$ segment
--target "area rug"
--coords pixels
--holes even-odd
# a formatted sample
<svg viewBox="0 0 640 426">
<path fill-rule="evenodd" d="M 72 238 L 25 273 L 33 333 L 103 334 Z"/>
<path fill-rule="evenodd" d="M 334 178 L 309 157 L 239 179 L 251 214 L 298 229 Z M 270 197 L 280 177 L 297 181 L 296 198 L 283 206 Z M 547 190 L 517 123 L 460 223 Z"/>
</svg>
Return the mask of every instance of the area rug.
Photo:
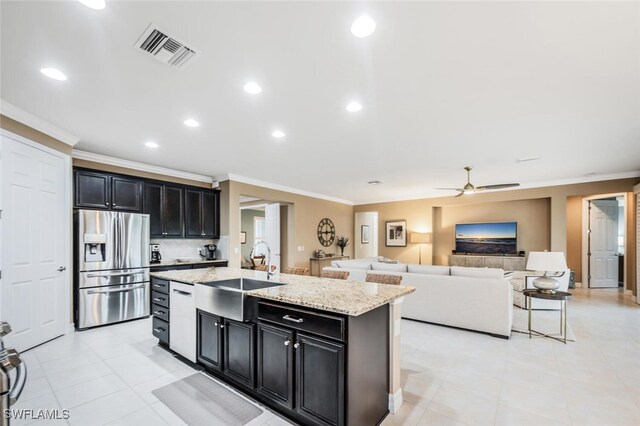
<svg viewBox="0 0 640 426">
<path fill-rule="evenodd" d="M 542 333 L 548 334 L 559 337 L 560 325 L 560 311 L 548 310 L 532 310 L 532 328 Z M 513 318 L 512 331 L 522 333 L 528 334 L 528 310 L 513 306 Z M 567 341 L 575 342 L 576 340 L 575 336 L 570 326 L 570 321 L 567 321 Z"/>
<path fill-rule="evenodd" d="M 262 410 L 203 374 L 199 373 L 185 378 L 155 390 L 151 392 L 164 404 L 187 424 L 191 426 L 207 426 L 216 425 L 243 426 L 262 414 Z"/>
</svg>

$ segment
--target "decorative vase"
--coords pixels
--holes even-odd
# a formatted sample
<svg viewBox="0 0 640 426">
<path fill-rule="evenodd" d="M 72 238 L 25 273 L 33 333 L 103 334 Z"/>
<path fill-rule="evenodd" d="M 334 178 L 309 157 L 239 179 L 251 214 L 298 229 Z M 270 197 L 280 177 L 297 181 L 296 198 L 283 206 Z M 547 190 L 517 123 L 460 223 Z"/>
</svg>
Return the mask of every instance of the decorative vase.
<svg viewBox="0 0 640 426">
<path fill-rule="evenodd" d="M 344 247 L 340 247 L 341 251 L 341 256 L 344 256 Z"/>
</svg>

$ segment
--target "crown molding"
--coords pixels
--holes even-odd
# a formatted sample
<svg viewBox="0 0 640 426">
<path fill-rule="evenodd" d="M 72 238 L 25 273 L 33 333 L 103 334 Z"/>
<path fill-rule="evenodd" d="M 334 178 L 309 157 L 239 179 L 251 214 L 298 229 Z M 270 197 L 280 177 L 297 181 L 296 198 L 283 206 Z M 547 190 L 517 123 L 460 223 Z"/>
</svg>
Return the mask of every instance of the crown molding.
<svg viewBox="0 0 640 426">
<path fill-rule="evenodd" d="M 300 195 L 324 200 L 349 205 L 354 205 L 353 201 L 343 199 L 300 189 L 251 178 L 234 174 L 226 174 L 215 179 L 219 182 L 228 180 L 247 184 L 266 188 Z"/>
<path fill-rule="evenodd" d="M 146 172 L 196 181 L 200 182 L 211 183 L 213 187 L 218 186 L 216 181 L 214 181 L 212 177 L 156 166 L 117 158 L 74 149 L 72 152 L 72 158 L 100 163 Z"/>
<path fill-rule="evenodd" d="M 640 177 L 640 169 L 635 171 L 598 175 L 586 177 L 586 176 L 556 180 L 537 182 L 519 185 L 519 187 L 488 191 L 482 193 L 487 193 L 511 191 L 517 191 L 526 189 L 530 189 L 577 184 L 588 183 L 629 178 Z M 371 199 L 366 201 L 353 203 L 355 205 L 362 205 L 408 201 L 424 199 L 443 198 L 448 198 L 450 195 L 427 193 L 422 195 L 393 198 L 386 198 L 382 197 L 378 199 Z M 640 188 L 640 184 L 635 187 Z M 454 193 L 451 197 L 455 195 Z"/>
<path fill-rule="evenodd" d="M 72 146 L 76 145 L 81 140 L 77 137 L 41 119 L 5 101 L 0 99 L 0 113 L 3 115 L 41 132 L 66 144 Z"/>
</svg>

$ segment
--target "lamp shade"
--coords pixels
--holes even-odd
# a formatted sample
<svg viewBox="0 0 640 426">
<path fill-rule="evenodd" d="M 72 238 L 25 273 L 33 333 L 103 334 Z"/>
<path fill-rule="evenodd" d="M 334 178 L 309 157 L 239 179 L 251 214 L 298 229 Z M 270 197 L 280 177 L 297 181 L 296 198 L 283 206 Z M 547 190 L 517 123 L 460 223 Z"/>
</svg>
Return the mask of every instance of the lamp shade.
<svg viewBox="0 0 640 426">
<path fill-rule="evenodd" d="M 529 255 L 526 268 L 527 270 L 542 271 L 562 271 L 567 269 L 564 253 L 562 252 L 530 252 Z"/>
<path fill-rule="evenodd" d="M 430 233 L 425 233 L 411 232 L 409 236 L 409 242 L 412 243 L 432 243 L 432 238 L 431 240 L 432 234 Z"/>
</svg>

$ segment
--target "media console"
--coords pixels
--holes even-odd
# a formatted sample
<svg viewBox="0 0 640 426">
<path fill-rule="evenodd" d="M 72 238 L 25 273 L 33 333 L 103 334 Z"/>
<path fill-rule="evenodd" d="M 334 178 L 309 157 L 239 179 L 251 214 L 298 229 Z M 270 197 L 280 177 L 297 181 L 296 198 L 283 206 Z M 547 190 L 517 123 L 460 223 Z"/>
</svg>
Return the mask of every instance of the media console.
<svg viewBox="0 0 640 426">
<path fill-rule="evenodd" d="M 525 270 L 526 261 L 525 257 L 517 256 L 495 256 L 473 255 L 453 254 L 449 256 L 449 266 L 476 267 L 501 268 L 505 271 L 516 271 Z"/>
</svg>

